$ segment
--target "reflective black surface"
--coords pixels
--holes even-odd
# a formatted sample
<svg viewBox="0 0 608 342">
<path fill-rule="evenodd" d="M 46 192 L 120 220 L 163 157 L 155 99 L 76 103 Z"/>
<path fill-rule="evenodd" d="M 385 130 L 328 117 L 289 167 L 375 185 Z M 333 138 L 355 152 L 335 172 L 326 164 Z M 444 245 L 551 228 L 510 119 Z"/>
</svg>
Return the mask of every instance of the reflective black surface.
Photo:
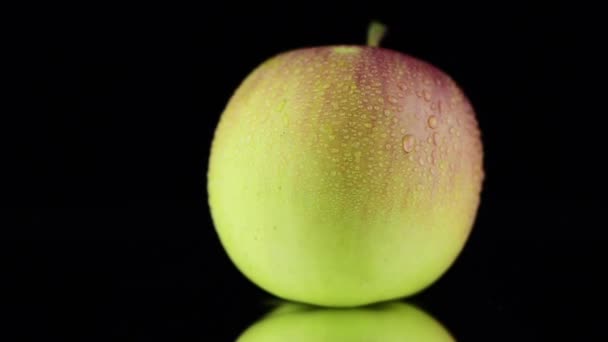
<svg viewBox="0 0 608 342">
<path fill-rule="evenodd" d="M 28 8 L 10 14 L 7 57 L 9 91 L 2 114 L 3 142 L 0 242 L 2 309 L 10 315 L 3 325 L 23 338 L 56 338 L 75 336 L 91 342 L 126 337 L 134 341 L 153 340 L 232 341 L 276 306 L 276 300 L 241 276 L 227 258 L 215 234 L 206 202 L 205 177 L 210 140 L 225 103 L 242 79 L 259 63 L 278 52 L 306 46 L 364 42 L 368 21 L 380 18 L 390 29 L 382 45 L 427 60 L 450 74 L 462 87 L 475 107 L 484 140 L 486 179 L 477 221 L 467 246 L 451 269 L 435 284 L 407 301 L 427 312 L 459 341 L 606 340 L 604 327 L 606 248 L 604 171 L 602 165 L 605 145 L 600 101 L 605 97 L 596 48 L 601 41 L 596 11 L 578 4 L 481 6 L 477 4 L 391 3 L 340 6 L 257 2 L 249 5 L 228 4 L 221 8 L 201 3 L 191 8 L 149 5 L 135 8 L 90 8 L 78 7 Z"/>
<path fill-rule="evenodd" d="M 214 336 L 215 340 L 232 340 L 276 305 L 277 301 L 246 280 L 229 262 L 208 222 L 204 209 L 170 209 L 154 207 L 145 209 L 45 210 L 23 212 L 18 220 L 48 239 L 13 241 L 2 245 L 2 258 L 9 266 L 4 268 L 2 288 L 7 297 L 2 306 L 21 324 L 21 334 L 39 336 L 65 336 L 75 334 L 91 341 L 126 336 L 141 340 L 187 339 L 202 340 Z M 466 248 L 451 269 L 434 285 L 406 301 L 418 306 L 436 319 L 458 340 L 533 341 L 556 337 L 598 336 L 603 333 L 601 314 L 596 314 L 604 297 L 601 277 L 605 260 L 604 241 L 584 239 L 535 238 L 505 239 L 488 237 L 490 231 L 514 228 L 539 229 L 541 223 L 517 224 L 521 217 L 494 219 L 485 216 L 483 206 L 477 225 Z M 73 238 L 52 238 L 54 233 L 72 231 Z M 542 221 L 559 228 L 561 223 L 554 219 Z M 136 229 L 140 236 L 129 235 Z"/>
</svg>

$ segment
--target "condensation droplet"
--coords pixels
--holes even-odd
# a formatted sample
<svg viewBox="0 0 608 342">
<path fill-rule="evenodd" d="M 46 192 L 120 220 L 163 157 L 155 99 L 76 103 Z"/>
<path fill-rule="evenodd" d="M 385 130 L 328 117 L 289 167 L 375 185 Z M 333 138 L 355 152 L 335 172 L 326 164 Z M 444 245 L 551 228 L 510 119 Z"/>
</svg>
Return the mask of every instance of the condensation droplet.
<svg viewBox="0 0 608 342">
<path fill-rule="evenodd" d="M 426 101 L 430 101 L 431 97 L 431 94 L 426 90 L 423 91 L 423 96 Z"/>
<path fill-rule="evenodd" d="M 431 115 L 428 120 L 428 126 L 433 129 L 437 127 L 438 123 L 437 117 L 433 115 Z"/>
<path fill-rule="evenodd" d="M 415 137 L 412 135 L 408 134 L 403 137 L 402 144 L 403 150 L 407 153 L 412 152 L 414 148 L 415 142 Z"/>
<path fill-rule="evenodd" d="M 436 132 L 435 131 L 432 135 L 432 140 L 434 145 L 437 146 L 439 143 L 439 134 Z"/>
</svg>

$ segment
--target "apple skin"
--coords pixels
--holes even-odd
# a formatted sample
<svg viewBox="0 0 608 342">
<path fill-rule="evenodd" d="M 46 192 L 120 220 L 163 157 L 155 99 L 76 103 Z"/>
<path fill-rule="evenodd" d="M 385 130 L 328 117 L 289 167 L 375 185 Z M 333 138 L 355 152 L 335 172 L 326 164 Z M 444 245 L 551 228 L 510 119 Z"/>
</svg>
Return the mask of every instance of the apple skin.
<svg viewBox="0 0 608 342">
<path fill-rule="evenodd" d="M 472 106 L 452 79 L 432 65 L 401 53 L 381 48 L 361 46 L 328 46 L 295 50 L 277 55 L 256 68 L 241 84 L 227 105 L 214 134 L 207 175 L 209 203 L 216 231 L 228 255 L 241 272 L 260 287 L 282 298 L 324 306 L 343 307 L 362 305 L 412 295 L 437 280 L 455 260 L 468 238 L 475 218 L 484 176 L 480 135 Z"/>
<path fill-rule="evenodd" d="M 409 304 L 394 302 L 369 307 L 353 309 L 318 309 L 296 304 L 284 304 L 254 324 L 242 333 L 236 342 L 244 342 L 303 341 L 311 342 L 322 341 L 403 341 L 446 342 L 456 341 L 443 326 L 425 312 Z"/>
</svg>

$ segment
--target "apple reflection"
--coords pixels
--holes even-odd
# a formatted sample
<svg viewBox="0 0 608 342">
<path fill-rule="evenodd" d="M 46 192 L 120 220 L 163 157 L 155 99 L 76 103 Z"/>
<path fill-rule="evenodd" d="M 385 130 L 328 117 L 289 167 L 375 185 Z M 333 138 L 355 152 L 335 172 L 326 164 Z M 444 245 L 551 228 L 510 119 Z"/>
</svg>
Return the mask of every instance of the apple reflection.
<svg viewBox="0 0 608 342">
<path fill-rule="evenodd" d="M 319 341 L 418 341 L 423 342 L 455 341 L 448 331 L 437 321 L 424 311 L 410 304 L 399 302 L 390 302 L 372 306 L 348 309 L 342 309 L 322 308 L 292 303 L 283 303 L 243 332 L 237 341 L 241 342 L 306 341 L 314 342 Z"/>
</svg>

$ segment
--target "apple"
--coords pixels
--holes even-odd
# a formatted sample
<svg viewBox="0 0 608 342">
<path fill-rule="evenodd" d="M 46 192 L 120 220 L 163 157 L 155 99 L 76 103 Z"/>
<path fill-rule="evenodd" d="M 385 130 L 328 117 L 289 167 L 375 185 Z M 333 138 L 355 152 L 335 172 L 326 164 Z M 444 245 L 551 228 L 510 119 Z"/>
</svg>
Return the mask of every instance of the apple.
<svg viewBox="0 0 608 342">
<path fill-rule="evenodd" d="M 412 341 L 435 342 L 451 342 L 456 341 L 443 326 L 429 315 L 421 310 L 409 304 L 394 302 L 364 308 L 346 309 L 327 309 L 313 308 L 298 304 L 284 304 L 251 326 L 240 335 L 236 342 L 305 341 L 309 342 L 324 341 Z"/>
<path fill-rule="evenodd" d="M 324 306 L 344 307 L 361 305 L 412 295 L 436 281 L 454 262 L 467 240 L 476 216 L 484 174 L 480 133 L 472 106 L 454 80 L 432 65 L 408 55 L 378 47 L 378 26 L 372 25 L 369 46 L 339 45 L 297 49 L 277 55 L 264 62 L 247 77 L 229 100 L 214 134 L 208 168 L 208 198 L 215 229 L 228 255 L 242 273 L 260 287 L 282 298 Z"/>
</svg>

